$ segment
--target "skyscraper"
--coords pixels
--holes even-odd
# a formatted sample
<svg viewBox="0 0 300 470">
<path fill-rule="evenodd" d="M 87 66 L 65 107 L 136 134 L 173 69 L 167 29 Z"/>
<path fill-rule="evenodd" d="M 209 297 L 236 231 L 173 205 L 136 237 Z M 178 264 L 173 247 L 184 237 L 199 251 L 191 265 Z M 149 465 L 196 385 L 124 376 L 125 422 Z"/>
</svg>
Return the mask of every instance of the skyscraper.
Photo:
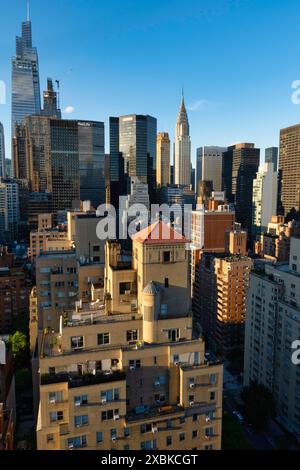
<svg viewBox="0 0 300 470">
<path fill-rule="evenodd" d="M 274 169 L 274 164 L 273 163 L 266 163 L 260 167 L 256 177 L 253 182 L 253 210 L 252 214 L 253 222 L 253 234 L 255 235 L 259 233 L 267 231 L 268 225 L 271 220 L 272 216 L 276 215 L 277 205 L 277 190 L 278 184 L 277 177 L 277 173 Z"/>
<path fill-rule="evenodd" d="M 236 219 L 248 232 L 250 235 L 252 224 L 252 205 L 253 181 L 257 174 L 260 158 L 260 149 L 255 148 L 254 144 L 250 143 L 242 143 L 230 146 L 223 155 L 223 184 L 226 191 L 226 196 L 230 202 L 234 202 L 236 209 Z"/>
<path fill-rule="evenodd" d="M 156 176 L 157 186 L 165 186 L 170 184 L 170 143 L 169 134 L 165 132 L 160 132 L 157 137 L 157 161 Z"/>
<path fill-rule="evenodd" d="M 40 114 L 41 110 L 40 91 L 39 71 L 38 56 L 36 48 L 32 46 L 32 34 L 31 23 L 28 12 L 27 21 L 22 23 L 22 36 L 16 38 L 16 55 L 12 59 L 12 136 L 14 136 L 15 130 L 15 124 L 22 123 L 26 115 Z"/>
<path fill-rule="evenodd" d="M 281 200 L 281 204 L 284 216 L 290 219 L 295 218 L 296 214 L 300 209 L 300 160 L 299 156 L 300 140 L 300 124 L 280 130 L 280 149 L 279 164 Z"/>
<path fill-rule="evenodd" d="M 197 172 L 201 176 L 201 180 L 208 181 L 212 181 L 214 191 L 222 191 L 222 156 L 226 149 L 222 147 L 214 146 L 205 146 L 197 149 L 197 164 L 201 165 L 201 170 L 197 168 Z"/>
<path fill-rule="evenodd" d="M 141 183 L 148 183 L 150 200 L 153 200 L 155 196 L 156 180 L 156 150 L 157 128 L 157 119 L 148 115 L 137 115 L 133 114 L 119 117 L 110 117 L 110 172 L 111 184 L 119 180 L 121 184 L 127 184 L 126 193 L 129 192 L 129 182 L 128 177 L 137 177 Z M 110 191 L 110 196 L 113 197 L 112 187 Z M 123 192 L 121 186 L 117 191 Z"/>
<path fill-rule="evenodd" d="M 273 163 L 274 167 L 274 171 L 278 172 L 277 171 L 278 165 L 278 147 L 271 147 L 265 149 L 265 163 Z"/>
<path fill-rule="evenodd" d="M 82 121 L 78 121 L 78 133 L 79 155 L 80 192 L 80 200 L 90 200 L 95 210 L 101 204 L 105 203 L 105 166 L 104 143 L 104 122 Z"/>
<path fill-rule="evenodd" d="M 58 92 L 54 91 L 52 78 L 48 78 L 47 81 L 47 88 L 48 89 L 43 92 L 43 109 L 42 114 L 48 116 L 53 117 L 57 119 L 61 119 L 61 110 L 59 109 L 58 96 Z"/>
<path fill-rule="evenodd" d="M 5 147 L 4 132 L 4 128 L 2 123 L 0 121 L 0 177 L 4 177 L 6 176 L 5 161 Z"/>
<path fill-rule="evenodd" d="M 0 243 L 4 244 L 8 243 L 12 243 L 13 241 L 17 240 L 18 236 L 19 208 L 19 188 L 18 184 L 15 180 L 8 178 L 1 178 L 0 181 Z"/>
<path fill-rule="evenodd" d="M 201 148 L 197 148 L 196 155 L 196 190 L 198 193 L 198 185 L 201 180 L 202 182 L 202 157 L 203 151 L 202 153 L 203 147 L 199 147 Z"/>
<path fill-rule="evenodd" d="M 183 95 L 182 98 L 180 108 L 177 119 L 175 133 L 174 157 L 175 175 L 175 184 L 187 186 L 190 185 L 191 178 L 190 174 L 191 158 L 191 144 L 189 130 L 189 123 L 184 101 Z"/>
<path fill-rule="evenodd" d="M 157 123 L 156 118 L 146 115 L 128 115 L 119 117 L 119 150 L 123 153 L 125 171 L 130 177 L 133 176 L 138 177 L 141 182 L 148 183 L 151 176 L 150 171 L 151 170 L 155 172 L 156 168 L 156 145 Z"/>
</svg>

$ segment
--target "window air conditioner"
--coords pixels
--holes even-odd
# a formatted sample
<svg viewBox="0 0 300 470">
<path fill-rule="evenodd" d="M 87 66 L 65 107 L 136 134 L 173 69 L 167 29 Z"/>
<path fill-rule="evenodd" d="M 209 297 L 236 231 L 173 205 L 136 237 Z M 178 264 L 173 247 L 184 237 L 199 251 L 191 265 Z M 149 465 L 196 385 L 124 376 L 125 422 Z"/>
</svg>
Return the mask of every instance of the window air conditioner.
<svg viewBox="0 0 300 470">
<path fill-rule="evenodd" d="M 69 450 L 73 450 L 74 449 L 74 445 L 72 444 L 71 443 L 68 447 Z"/>
<path fill-rule="evenodd" d="M 206 418 L 206 422 L 208 423 L 212 420 L 211 419 L 208 415 Z"/>
<path fill-rule="evenodd" d="M 133 365 L 128 368 L 133 371 L 134 369 L 135 371 L 135 366 Z"/>
<path fill-rule="evenodd" d="M 194 405 L 194 401 L 190 401 L 189 405 L 192 406 Z"/>
<path fill-rule="evenodd" d="M 107 398 L 106 397 L 102 397 L 102 401 L 101 399 L 102 403 L 103 404 L 107 403 Z"/>
<path fill-rule="evenodd" d="M 193 383 L 191 383 L 190 386 L 191 389 L 195 387 L 195 384 Z"/>
<path fill-rule="evenodd" d="M 115 437 L 117 436 L 112 436 L 111 440 L 114 442 L 115 442 L 117 438 Z"/>
<path fill-rule="evenodd" d="M 81 402 L 80 401 L 76 401 L 75 404 L 76 408 L 77 407 L 81 406 Z"/>
<path fill-rule="evenodd" d="M 56 402 L 55 398 L 51 398 L 53 399 L 50 399 L 50 404 L 55 404 Z"/>
<path fill-rule="evenodd" d="M 158 432 L 158 429 L 156 425 L 152 425 L 152 432 L 154 433 Z"/>
<path fill-rule="evenodd" d="M 119 414 L 115 414 L 114 416 L 114 420 L 119 420 L 120 418 Z"/>
</svg>

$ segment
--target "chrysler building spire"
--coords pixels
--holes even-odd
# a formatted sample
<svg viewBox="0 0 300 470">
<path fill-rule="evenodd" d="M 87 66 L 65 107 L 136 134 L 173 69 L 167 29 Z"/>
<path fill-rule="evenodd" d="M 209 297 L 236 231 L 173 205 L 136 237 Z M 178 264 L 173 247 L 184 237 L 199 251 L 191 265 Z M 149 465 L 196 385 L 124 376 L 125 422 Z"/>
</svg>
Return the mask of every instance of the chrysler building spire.
<svg viewBox="0 0 300 470">
<path fill-rule="evenodd" d="M 182 91 L 182 97 L 181 101 L 180 108 L 177 118 L 175 134 L 175 152 L 174 156 L 175 174 L 175 184 L 182 185 L 186 186 L 190 184 L 191 160 L 191 145 L 189 131 L 189 124 L 187 112 L 185 106 L 183 90 Z"/>
</svg>

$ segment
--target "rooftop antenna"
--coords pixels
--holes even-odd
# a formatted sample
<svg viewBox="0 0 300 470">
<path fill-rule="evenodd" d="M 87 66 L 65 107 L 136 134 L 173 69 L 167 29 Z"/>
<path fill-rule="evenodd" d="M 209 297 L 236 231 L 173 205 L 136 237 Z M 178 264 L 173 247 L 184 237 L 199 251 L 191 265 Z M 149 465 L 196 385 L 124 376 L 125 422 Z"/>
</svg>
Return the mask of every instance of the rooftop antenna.
<svg viewBox="0 0 300 470">
<path fill-rule="evenodd" d="M 27 22 L 31 21 L 30 20 L 30 2 L 31 1 L 27 0 Z"/>
</svg>

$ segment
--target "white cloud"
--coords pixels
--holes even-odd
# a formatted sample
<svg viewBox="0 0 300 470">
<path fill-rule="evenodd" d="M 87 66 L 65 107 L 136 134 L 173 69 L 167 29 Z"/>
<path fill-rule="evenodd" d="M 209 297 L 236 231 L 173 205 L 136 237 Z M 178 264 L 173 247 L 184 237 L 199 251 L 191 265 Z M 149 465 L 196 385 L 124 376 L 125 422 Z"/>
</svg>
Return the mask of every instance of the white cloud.
<svg viewBox="0 0 300 470">
<path fill-rule="evenodd" d="M 73 113 L 75 109 L 74 108 L 73 106 L 68 106 L 64 109 L 64 113 L 71 114 Z"/>
<path fill-rule="evenodd" d="M 202 100 L 198 100 L 193 103 L 189 106 L 188 105 L 188 110 L 194 112 L 192 111 L 197 111 L 202 109 L 209 105 L 211 103 L 207 100 L 203 99 Z"/>
</svg>

